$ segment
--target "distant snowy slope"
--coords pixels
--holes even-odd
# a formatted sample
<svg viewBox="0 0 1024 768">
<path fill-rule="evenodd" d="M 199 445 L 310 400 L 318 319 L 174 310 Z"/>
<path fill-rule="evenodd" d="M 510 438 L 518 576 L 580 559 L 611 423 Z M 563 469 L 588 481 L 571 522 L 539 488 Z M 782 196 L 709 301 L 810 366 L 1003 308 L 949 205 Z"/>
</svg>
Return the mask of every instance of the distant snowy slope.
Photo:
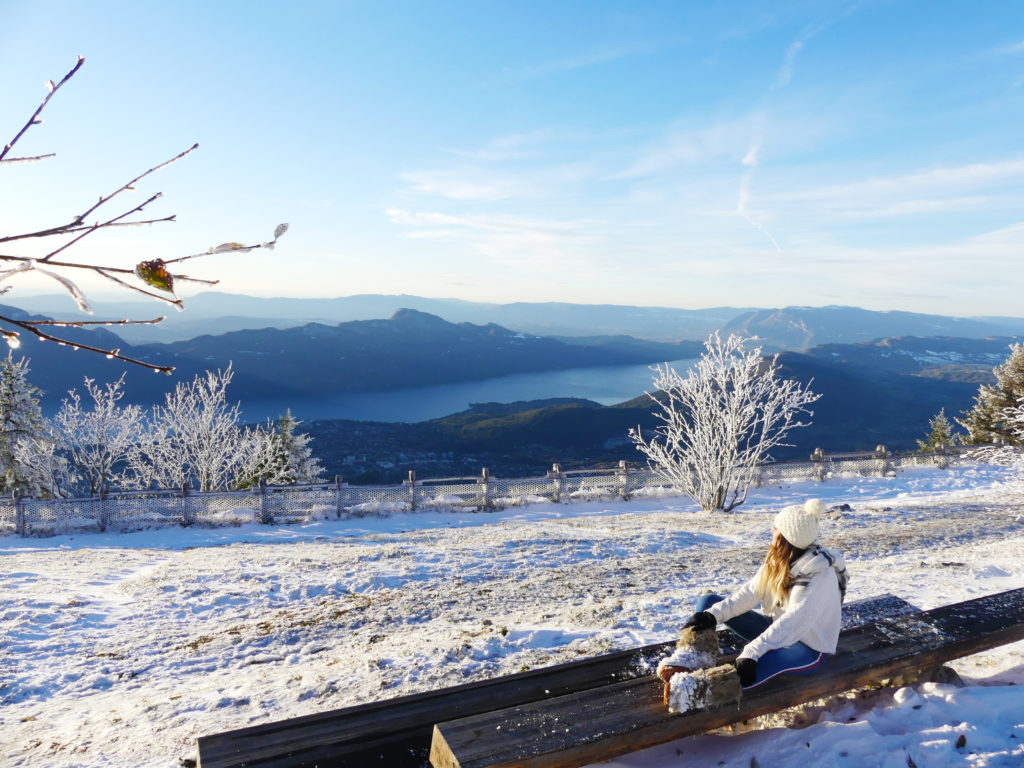
<svg viewBox="0 0 1024 768">
<path fill-rule="evenodd" d="M 885 337 L 914 336 L 930 337 L 943 336 L 977 339 L 987 337 L 1024 334 L 1024 318 L 994 318 L 976 319 L 895 311 L 881 312 L 846 306 L 826 306 L 755 310 L 738 316 L 722 327 L 724 332 L 758 337 L 767 348 L 799 350 L 829 343 L 846 344 L 865 342 Z"/>
</svg>

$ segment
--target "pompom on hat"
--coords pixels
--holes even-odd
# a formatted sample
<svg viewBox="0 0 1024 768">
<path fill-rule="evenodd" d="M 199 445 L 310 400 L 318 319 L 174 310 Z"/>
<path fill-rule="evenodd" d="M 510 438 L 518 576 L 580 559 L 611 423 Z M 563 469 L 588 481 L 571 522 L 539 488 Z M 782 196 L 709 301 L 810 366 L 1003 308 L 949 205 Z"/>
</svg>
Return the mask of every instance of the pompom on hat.
<svg viewBox="0 0 1024 768">
<path fill-rule="evenodd" d="M 774 526 L 790 544 L 799 549 L 806 549 L 817 541 L 819 534 L 819 525 L 818 521 L 825 511 L 824 505 L 820 499 L 810 499 L 802 505 L 794 505 L 785 507 L 774 519 Z"/>
</svg>

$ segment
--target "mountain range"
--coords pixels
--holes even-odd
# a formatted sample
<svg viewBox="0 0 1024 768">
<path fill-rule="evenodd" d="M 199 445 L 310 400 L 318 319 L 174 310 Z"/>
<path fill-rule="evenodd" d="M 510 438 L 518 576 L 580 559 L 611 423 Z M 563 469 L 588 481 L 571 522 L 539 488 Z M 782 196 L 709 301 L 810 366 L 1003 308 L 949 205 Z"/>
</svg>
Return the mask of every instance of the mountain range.
<svg viewBox="0 0 1024 768">
<path fill-rule="evenodd" d="M 232 368 L 231 398 L 244 403 L 251 399 L 292 399 L 294 408 L 305 398 L 355 391 L 382 391 L 486 379 L 520 373 L 642 364 L 696 357 L 703 347 L 699 342 L 656 342 L 621 336 L 547 338 L 513 331 L 494 324 L 451 323 L 431 314 L 402 308 L 387 319 L 353 321 L 332 325 L 313 323 L 286 329 L 268 328 L 202 336 L 168 344 L 128 344 L 107 329 L 61 328 L 69 342 L 120 350 L 122 354 L 155 365 L 175 367 L 172 380 L 143 369 L 84 351 L 76 352 L 22 332 L 19 353 L 31 360 L 30 380 L 45 392 L 44 408 L 52 412 L 69 389 L 80 388 L 86 376 L 102 384 L 125 376 L 125 401 L 147 405 L 160 401 L 176 381 L 187 381 L 207 370 Z M 19 319 L 41 319 L 12 307 L 0 307 L 0 313 Z"/>
<path fill-rule="evenodd" d="M 309 298 L 261 298 L 216 292 L 201 292 L 186 300 L 186 312 L 170 313 L 161 325 L 122 326 L 117 333 L 129 344 L 166 343 L 242 330 L 297 327 L 311 323 L 330 325 L 353 321 L 387 318 L 404 308 L 436 315 L 452 323 L 494 324 L 526 334 L 561 337 L 625 335 L 653 341 L 703 341 L 714 329 L 758 337 L 768 350 L 803 350 L 825 343 L 855 343 L 886 337 L 943 335 L 971 338 L 1024 334 L 1024 318 L 986 317 L 966 318 L 895 311 L 880 312 L 851 307 L 789 307 L 777 309 L 721 307 L 695 310 L 678 308 L 524 302 L 497 304 L 402 295 L 367 294 L 327 299 Z M 62 320 L 83 319 L 67 296 L 56 294 L 18 298 L 17 305 L 24 310 Z M 97 318 L 148 318 L 166 313 L 154 303 L 93 301 Z"/>
<path fill-rule="evenodd" d="M 699 342 L 653 342 L 624 337 L 548 338 L 510 330 L 495 324 L 451 323 L 437 316 L 410 309 L 399 309 L 387 320 L 360 320 L 331 325 L 312 323 L 293 328 L 237 331 L 216 336 L 207 335 L 166 345 L 146 344 L 145 361 L 161 364 L 198 363 L 209 361 L 223 368 L 230 361 L 237 373 L 263 381 L 265 392 L 302 395 L 312 395 L 351 391 L 379 391 L 485 379 L 519 373 L 658 362 L 698 356 L 703 348 Z"/>
<path fill-rule="evenodd" d="M 791 432 L 791 445 L 775 451 L 776 460 L 803 459 L 819 446 L 827 452 L 868 451 L 883 443 L 891 450 L 912 450 L 927 431 L 929 420 L 943 408 L 951 419 L 970 408 L 980 381 L 993 381 L 992 367 L 1007 358 L 1009 345 L 1020 338 L 977 340 L 907 337 L 885 339 L 857 345 L 824 345 L 806 353 L 788 352 L 779 355 L 782 376 L 800 381 L 822 396 L 813 406 L 812 425 Z M 649 396 L 645 395 L 607 407 L 591 401 L 569 399 L 508 404 L 479 403 L 460 413 L 415 424 L 390 424 L 313 420 L 306 425 L 329 472 L 352 475 L 352 467 L 344 464 L 342 457 L 360 453 L 370 444 L 385 455 L 409 457 L 385 472 L 371 466 L 352 480 L 378 481 L 399 479 L 409 469 L 423 470 L 422 455 L 451 455 L 453 461 L 439 471 L 457 471 L 459 456 L 468 456 L 477 464 L 488 466 L 498 477 L 540 472 L 554 463 L 591 465 L 599 461 L 641 460 L 628 437 L 629 428 L 638 427 L 648 432 L 657 426 Z M 409 453 L 422 452 L 418 460 Z"/>
<path fill-rule="evenodd" d="M 174 342 L 205 335 L 272 327 L 282 329 L 313 323 L 331 325 L 358 320 L 371 320 L 389 317 L 402 308 L 440 316 L 451 323 L 496 324 L 527 334 L 550 336 L 584 336 L 625 335 L 658 341 L 699 340 L 745 310 L 728 307 L 696 310 L 612 305 L 591 305 L 553 302 L 496 304 L 406 295 L 368 294 L 334 298 L 264 298 L 215 292 L 202 292 L 185 300 L 186 311 L 168 314 L 157 303 L 137 301 L 92 301 L 97 317 L 119 318 L 146 318 L 168 315 L 160 325 L 123 326 L 118 333 L 131 343 Z M 66 295 L 52 294 L 19 298 L 17 305 L 26 311 L 64 320 L 83 319 Z"/>
<path fill-rule="evenodd" d="M 656 341 L 618 333 L 543 336 L 493 323 L 456 322 L 406 306 L 386 318 L 241 330 L 164 343 L 130 344 L 107 329 L 61 328 L 71 341 L 112 349 L 150 363 L 177 366 L 172 379 L 82 351 L 74 352 L 23 333 L 20 353 L 31 359 L 30 380 L 46 392 L 51 413 L 69 388 L 81 388 L 83 375 L 103 383 L 126 375 L 126 401 L 147 405 L 161 401 L 171 386 L 210 369 L 234 367 L 231 399 L 282 398 L 300 412 L 303 398 L 340 392 L 412 388 L 521 373 L 592 367 L 631 365 L 697 357 L 703 349 L 699 340 Z M 747 310 L 722 323 L 721 330 L 759 336 L 766 346 L 786 349 L 779 358 L 785 375 L 807 382 L 821 395 L 812 427 L 793 433 L 795 447 L 776 458 L 805 455 L 819 445 L 831 450 L 868 449 L 881 442 L 895 449 L 911 448 L 941 407 L 954 416 L 969 407 L 980 382 L 992 380 L 991 368 L 1005 359 L 1016 334 L 995 332 L 1024 326 L 1024 320 L 1009 318 L 958 318 L 897 312 L 881 313 L 843 307 Z M 480 405 L 448 417 L 412 424 L 373 424 L 323 419 L 307 422 L 327 469 L 338 472 L 343 456 L 366 450 L 366 444 L 393 445 L 430 454 L 491 453 L 519 467 L 552 461 L 609 459 L 631 452 L 626 435 L 630 426 L 654 427 L 649 398 L 642 396 L 611 406 L 567 398 L 538 402 Z M 641 308 L 610 309 L 599 328 L 621 331 L 620 319 Z M 891 328 L 911 328 L 913 335 L 890 335 L 850 344 L 834 339 L 857 339 Z M 540 308 L 570 305 L 520 305 L 533 308 L 535 322 L 553 324 L 558 311 L 546 315 Z M 600 307 L 576 307 L 561 314 L 580 322 Z M 14 307 L 0 307 L 0 313 L 22 319 L 36 317 Z M 634 321 L 647 324 L 658 310 L 637 312 Z M 709 310 L 699 320 L 710 328 L 714 318 Z M 381 297 L 363 297 L 369 307 Z M 808 349 L 800 346 L 828 338 Z"/>
</svg>

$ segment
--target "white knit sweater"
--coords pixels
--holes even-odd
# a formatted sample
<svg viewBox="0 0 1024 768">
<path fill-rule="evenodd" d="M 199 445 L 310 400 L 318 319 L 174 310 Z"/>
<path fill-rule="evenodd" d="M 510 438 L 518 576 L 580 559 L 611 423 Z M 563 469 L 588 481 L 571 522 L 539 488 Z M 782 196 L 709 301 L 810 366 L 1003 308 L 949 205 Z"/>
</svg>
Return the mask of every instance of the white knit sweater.
<svg viewBox="0 0 1024 768">
<path fill-rule="evenodd" d="M 837 571 L 845 567 L 840 555 L 829 549 L 828 553 L 834 560 L 831 566 L 826 555 L 809 551 L 792 563 L 790 573 L 796 582 L 790 591 L 788 600 L 783 606 L 775 606 L 764 612 L 772 621 L 771 625 L 759 636 L 745 646 L 738 657 L 756 660 L 769 651 L 802 642 L 814 650 L 827 653 L 835 653 L 841 624 L 841 601 Z M 707 609 L 720 623 L 756 607 L 762 600 L 756 589 L 760 569 L 756 575 L 735 593 Z"/>
</svg>

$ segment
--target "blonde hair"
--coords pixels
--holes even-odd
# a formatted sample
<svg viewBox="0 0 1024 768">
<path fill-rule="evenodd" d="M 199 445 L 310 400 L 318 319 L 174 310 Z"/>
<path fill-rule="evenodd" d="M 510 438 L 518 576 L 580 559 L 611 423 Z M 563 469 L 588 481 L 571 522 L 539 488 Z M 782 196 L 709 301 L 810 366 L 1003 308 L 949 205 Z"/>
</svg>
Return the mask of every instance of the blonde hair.
<svg viewBox="0 0 1024 768">
<path fill-rule="evenodd" d="M 790 574 L 790 566 L 805 550 L 795 547 L 781 534 L 774 539 L 766 555 L 763 566 L 759 571 L 756 587 L 765 611 L 769 612 L 777 606 L 784 606 L 788 600 L 790 590 L 792 586 L 792 578 Z"/>
</svg>

